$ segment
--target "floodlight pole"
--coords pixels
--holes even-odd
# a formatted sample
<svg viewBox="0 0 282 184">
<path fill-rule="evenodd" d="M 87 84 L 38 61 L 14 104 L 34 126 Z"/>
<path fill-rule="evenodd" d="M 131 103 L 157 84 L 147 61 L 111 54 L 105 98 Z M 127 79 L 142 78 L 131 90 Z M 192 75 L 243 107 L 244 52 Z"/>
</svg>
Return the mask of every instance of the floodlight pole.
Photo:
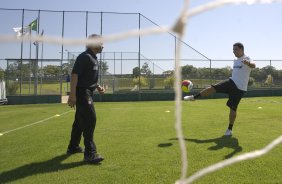
<svg viewBox="0 0 282 184">
<path fill-rule="evenodd" d="M 60 94 L 62 97 L 62 69 L 63 55 L 64 46 L 62 42 L 61 51 L 61 55 L 60 70 Z M 64 21 L 65 11 L 63 11 L 62 20 L 62 40 L 64 37 Z"/>
<path fill-rule="evenodd" d="M 90 12 L 86 11 L 86 37 L 87 39 L 88 31 L 88 13 Z"/>
<path fill-rule="evenodd" d="M 101 64 L 102 60 L 101 56 L 102 57 L 100 52 L 100 56 L 99 60 L 100 58 L 99 66 L 100 64 L 99 68 L 99 72 L 98 70 L 99 74 L 99 80 L 100 86 L 102 84 L 102 80 L 101 69 Z M 100 26 L 101 24 L 100 30 L 100 34 L 102 37 L 103 33 L 103 12 L 101 12 L 100 21 Z"/>
<path fill-rule="evenodd" d="M 139 99 L 140 101 L 140 97 L 141 83 L 141 70 L 140 55 L 141 50 L 140 48 L 141 42 L 140 44 L 141 39 L 140 41 L 140 35 L 139 33 L 138 42 L 138 60 L 139 74 L 139 86 L 138 91 L 139 95 Z M 141 28 L 140 23 L 141 25 L 140 20 L 141 16 L 140 18 L 140 13 L 137 15 L 139 15 L 138 20 L 139 18 L 139 24 L 138 22 L 139 30 L 139 32 Z"/>
<path fill-rule="evenodd" d="M 32 30 L 30 26 L 29 31 L 29 37 L 30 35 L 29 44 L 29 71 L 30 69 L 29 74 L 29 96 L 31 92 L 31 80 L 32 66 L 31 67 L 32 63 L 31 56 L 32 58 L 31 54 L 32 50 L 31 52 L 32 48 L 31 40 Z"/>
</svg>

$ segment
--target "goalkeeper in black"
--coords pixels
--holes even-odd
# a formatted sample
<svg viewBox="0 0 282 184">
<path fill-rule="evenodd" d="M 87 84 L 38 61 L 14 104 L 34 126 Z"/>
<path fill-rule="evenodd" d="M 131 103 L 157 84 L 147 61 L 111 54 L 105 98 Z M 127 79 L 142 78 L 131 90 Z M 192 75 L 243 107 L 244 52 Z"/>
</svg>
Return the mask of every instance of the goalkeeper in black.
<svg viewBox="0 0 282 184">
<path fill-rule="evenodd" d="M 103 44 L 101 35 L 92 34 L 87 38 L 94 41 L 86 45 L 86 50 L 78 56 L 73 67 L 71 77 L 71 89 L 68 101 L 68 105 L 75 108 L 76 110 L 74 122 L 72 126 L 71 137 L 69 145 L 67 151 L 68 154 L 80 153 L 84 152 L 84 161 L 90 162 L 95 164 L 101 162 L 105 158 L 98 154 L 94 140 L 94 133 L 96 122 L 96 114 L 92 98 L 93 92 L 97 89 L 100 94 L 103 94 L 105 91 L 103 87 L 98 84 L 98 76 L 99 66 L 96 54 L 101 53 L 103 49 Z M 84 138 L 85 151 L 79 146 L 82 134 Z"/>
</svg>

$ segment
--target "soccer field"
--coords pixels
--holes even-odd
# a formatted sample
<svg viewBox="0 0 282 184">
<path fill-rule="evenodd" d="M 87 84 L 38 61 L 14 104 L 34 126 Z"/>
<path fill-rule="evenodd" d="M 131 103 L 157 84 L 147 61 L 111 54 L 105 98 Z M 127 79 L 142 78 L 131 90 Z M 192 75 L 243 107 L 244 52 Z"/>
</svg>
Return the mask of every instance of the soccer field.
<svg viewBox="0 0 282 184">
<path fill-rule="evenodd" d="M 174 101 L 164 101 L 160 102 L 131 102 L 95 103 L 97 115 L 97 123 L 95 133 L 95 140 L 98 150 L 106 159 L 99 165 L 92 165 L 82 162 L 83 154 L 67 155 L 65 153 L 69 140 L 71 128 L 75 112 L 64 104 L 52 104 L 5 106 L 0 106 L 0 133 L 4 134 L 0 138 L 0 183 L 91 183 L 104 184 L 147 183 L 171 184 L 180 178 L 181 170 L 181 156 L 178 142 L 176 138 L 174 110 Z M 265 147 L 271 141 L 281 135 L 282 129 L 282 97 L 261 97 L 259 98 L 243 98 L 239 106 L 237 119 L 233 129 L 233 134 L 231 138 L 222 137 L 228 125 L 228 118 L 229 110 L 225 105 L 226 99 L 199 100 L 194 102 L 183 102 L 182 118 L 183 128 L 188 155 L 188 176 L 203 168 L 228 158 Z M 195 183 L 282 183 L 282 144 L 278 146 L 265 155 L 255 159 L 244 161 L 210 174 L 196 181 Z M 80 145 L 83 146 L 83 138 Z"/>
</svg>

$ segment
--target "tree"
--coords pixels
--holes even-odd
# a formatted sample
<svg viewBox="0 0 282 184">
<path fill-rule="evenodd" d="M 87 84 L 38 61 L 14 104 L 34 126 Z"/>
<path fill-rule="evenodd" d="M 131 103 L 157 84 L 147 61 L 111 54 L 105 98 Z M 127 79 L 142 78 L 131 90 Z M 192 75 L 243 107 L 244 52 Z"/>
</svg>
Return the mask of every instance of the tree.
<svg viewBox="0 0 282 184">
<path fill-rule="evenodd" d="M 4 78 L 5 74 L 4 70 L 0 67 L 0 80 L 3 80 Z"/>
<path fill-rule="evenodd" d="M 133 77 L 136 78 L 140 76 L 140 71 L 139 67 L 135 67 L 134 69 L 133 67 Z"/>
<path fill-rule="evenodd" d="M 261 68 L 262 73 L 266 76 L 265 77 L 270 74 L 271 76 L 276 69 L 274 68 L 276 67 L 270 66 L 268 64 L 268 66 Z"/>
<path fill-rule="evenodd" d="M 150 76 L 152 73 L 147 62 L 145 62 L 142 66 L 141 70 L 141 74 L 145 74 L 146 76 Z"/>
<path fill-rule="evenodd" d="M 71 73 L 73 66 L 75 62 L 75 59 L 73 58 L 69 60 L 69 63 L 63 63 L 62 66 L 62 73 L 63 75 L 67 75 Z"/>
<path fill-rule="evenodd" d="M 155 84 L 155 81 L 153 77 L 155 76 L 151 75 L 152 73 L 147 62 L 145 62 L 142 66 L 141 70 L 141 74 L 145 74 L 145 75 L 149 81 L 149 87 L 150 89 L 154 88 Z"/>
<path fill-rule="evenodd" d="M 191 78 L 191 76 L 195 76 L 197 73 L 197 68 L 196 68 L 191 65 L 186 65 L 182 67 L 182 76 L 186 78 Z"/>
<path fill-rule="evenodd" d="M 109 67 L 106 61 L 101 61 L 101 71 L 104 76 L 106 74 L 108 69 L 109 69 Z"/>
<path fill-rule="evenodd" d="M 44 67 L 43 70 L 44 76 L 49 77 L 58 77 L 60 74 L 60 66 L 50 65 L 48 65 Z"/>
<path fill-rule="evenodd" d="M 30 77 L 31 73 L 35 71 L 33 68 L 34 68 L 34 66 L 33 62 L 30 62 L 26 64 L 21 64 L 21 60 L 16 60 L 18 61 L 13 62 L 7 66 L 6 73 L 9 78 L 15 78 L 26 77 Z M 33 75 L 34 77 L 34 72 Z"/>
<path fill-rule="evenodd" d="M 248 86 L 252 86 L 255 82 L 255 79 L 253 77 L 249 77 Z"/>
<path fill-rule="evenodd" d="M 211 72 L 210 68 L 199 68 L 198 71 L 198 76 L 196 77 L 205 79 L 207 78 L 210 78 L 210 70 Z"/>
<path fill-rule="evenodd" d="M 213 75 L 217 77 L 215 78 L 222 78 L 222 79 L 230 77 L 232 72 L 230 67 L 225 67 L 223 68 L 215 68 L 213 71 Z"/>
<path fill-rule="evenodd" d="M 254 68 L 254 70 L 253 68 L 250 76 L 254 78 L 256 81 L 260 81 L 264 80 L 265 77 L 262 75 L 262 71 L 258 68 Z"/>
</svg>

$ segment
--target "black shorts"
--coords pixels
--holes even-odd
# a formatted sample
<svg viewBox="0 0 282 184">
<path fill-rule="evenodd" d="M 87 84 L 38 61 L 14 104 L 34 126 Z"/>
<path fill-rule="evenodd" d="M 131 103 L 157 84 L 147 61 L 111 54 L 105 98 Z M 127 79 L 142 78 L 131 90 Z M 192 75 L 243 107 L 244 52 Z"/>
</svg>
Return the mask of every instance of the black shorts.
<svg viewBox="0 0 282 184">
<path fill-rule="evenodd" d="M 224 93 L 229 95 L 229 98 L 226 104 L 229 107 L 233 110 L 236 111 L 239 103 L 241 99 L 245 93 L 245 91 L 243 91 L 237 88 L 236 84 L 234 83 L 232 79 L 228 79 L 214 85 L 212 85 L 218 93 Z"/>
</svg>

